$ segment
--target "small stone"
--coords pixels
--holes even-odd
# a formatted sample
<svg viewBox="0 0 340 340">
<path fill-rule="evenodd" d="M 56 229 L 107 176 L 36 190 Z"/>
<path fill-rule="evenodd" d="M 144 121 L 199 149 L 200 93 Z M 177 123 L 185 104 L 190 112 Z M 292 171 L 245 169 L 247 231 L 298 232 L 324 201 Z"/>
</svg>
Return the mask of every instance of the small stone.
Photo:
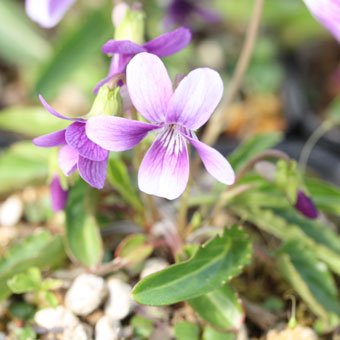
<svg viewBox="0 0 340 340">
<path fill-rule="evenodd" d="M 19 197 L 14 195 L 15 196 L 11 196 L 4 201 L 0 207 L 0 224 L 1 226 L 10 227 L 15 226 L 20 220 L 22 216 L 23 212 L 23 204 L 20 198 Z"/>
<path fill-rule="evenodd" d="M 121 330 L 121 326 L 118 320 L 113 320 L 108 316 L 102 316 L 97 322 L 95 328 L 95 340 L 114 340 L 119 339 L 119 334 Z"/>
<path fill-rule="evenodd" d="M 57 308 L 46 308 L 39 311 L 35 315 L 34 319 L 37 325 L 48 330 L 55 329 L 59 329 L 63 330 L 67 328 L 72 328 L 76 327 L 79 323 L 78 319 L 73 313 L 62 306 L 58 306 Z"/>
<path fill-rule="evenodd" d="M 91 340 L 92 338 L 92 331 L 90 327 L 86 325 L 82 324 L 79 324 L 74 327 L 65 329 L 62 339 L 65 340 Z"/>
<path fill-rule="evenodd" d="M 281 331 L 275 330 L 273 330 L 269 331 L 266 337 L 266 340 L 284 340 L 288 339 L 293 340 L 317 340 L 318 338 L 317 334 L 312 329 L 307 327 L 298 326 L 294 328 L 288 328 Z"/>
<path fill-rule="evenodd" d="M 66 294 L 65 299 L 65 303 L 66 307 L 72 311 L 75 315 L 85 316 L 91 313 L 99 307 L 107 293 L 107 289 L 104 281 L 101 277 L 90 274 L 80 274 L 74 281 L 70 288 Z"/>
<path fill-rule="evenodd" d="M 110 317 L 114 320 L 119 320 L 123 319 L 130 313 L 132 306 L 133 302 L 131 298 L 131 293 L 132 287 L 128 284 L 117 278 L 110 278 L 107 283 L 109 291 L 109 298 L 107 303 L 105 307 L 105 314 Z"/>
<path fill-rule="evenodd" d="M 149 275 L 159 271 L 168 267 L 169 265 L 170 264 L 166 261 L 162 259 L 158 258 L 151 258 L 146 261 L 143 269 L 140 275 L 141 279 L 142 279 Z"/>
</svg>

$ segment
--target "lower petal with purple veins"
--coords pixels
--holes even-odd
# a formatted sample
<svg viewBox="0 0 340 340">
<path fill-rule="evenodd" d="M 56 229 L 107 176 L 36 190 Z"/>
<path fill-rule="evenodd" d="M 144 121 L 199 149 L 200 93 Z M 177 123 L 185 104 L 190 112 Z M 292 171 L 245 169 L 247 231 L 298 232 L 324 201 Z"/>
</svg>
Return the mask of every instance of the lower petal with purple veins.
<svg viewBox="0 0 340 340">
<path fill-rule="evenodd" d="M 198 153 L 207 171 L 214 177 L 219 181 L 227 185 L 232 185 L 235 180 L 235 174 L 230 164 L 218 151 L 194 138 L 190 137 L 186 135 L 185 137 L 189 140 L 190 143 L 194 146 Z"/>
<path fill-rule="evenodd" d="M 89 139 L 86 134 L 85 127 L 86 123 L 76 122 L 69 126 L 66 130 L 65 136 L 66 142 L 76 150 L 82 157 L 87 158 L 94 161 L 102 161 L 106 159 L 108 155 L 108 151 L 104 149 Z"/>
<path fill-rule="evenodd" d="M 179 197 L 185 191 L 189 176 L 189 160 L 187 148 L 185 140 L 179 132 L 172 128 L 166 128 L 158 137 L 147 152 L 141 164 L 138 175 L 138 183 L 140 190 L 148 194 L 166 198 L 171 200 Z"/>
<path fill-rule="evenodd" d="M 78 152 L 75 149 L 68 145 L 64 145 L 59 151 L 58 158 L 58 162 L 61 169 L 66 176 L 68 176 L 73 172 L 77 169 L 76 168 L 79 156 Z"/>
<path fill-rule="evenodd" d="M 79 174 L 88 184 L 97 189 L 101 189 L 104 187 L 106 176 L 108 159 L 101 161 L 93 161 L 89 159 L 79 156 L 78 165 Z"/>
</svg>

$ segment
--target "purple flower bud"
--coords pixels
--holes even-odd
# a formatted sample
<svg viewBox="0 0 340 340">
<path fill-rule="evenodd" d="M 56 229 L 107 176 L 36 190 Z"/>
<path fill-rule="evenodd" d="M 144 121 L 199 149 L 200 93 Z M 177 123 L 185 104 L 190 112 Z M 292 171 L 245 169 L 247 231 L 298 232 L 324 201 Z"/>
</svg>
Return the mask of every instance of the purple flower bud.
<svg viewBox="0 0 340 340">
<path fill-rule="evenodd" d="M 297 210 L 306 217 L 312 219 L 314 219 L 318 217 L 318 212 L 316 207 L 314 203 L 311 199 L 311 198 L 307 196 L 304 192 L 300 190 L 297 195 L 297 199 L 295 205 L 295 209 Z"/>
<path fill-rule="evenodd" d="M 62 187 L 58 176 L 54 176 L 53 180 L 52 180 L 50 188 L 51 198 L 52 207 L 53 211 L 57 212 L 62 210 L 65 208 L 67 201 L 68 195 L 68 191 L 64 190 Z"/>
</svg>

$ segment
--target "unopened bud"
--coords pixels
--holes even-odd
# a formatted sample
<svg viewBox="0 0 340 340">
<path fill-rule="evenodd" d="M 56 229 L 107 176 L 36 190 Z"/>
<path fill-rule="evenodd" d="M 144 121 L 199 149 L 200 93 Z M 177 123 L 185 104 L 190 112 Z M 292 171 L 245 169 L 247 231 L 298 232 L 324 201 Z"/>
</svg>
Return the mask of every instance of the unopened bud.
<svg viewBox="0 0 340 340">
<path fill-rule="evenodd" d="M 297 197 L 295 205 L 295 209 L 297 210 L 306 217 L 312 219 L 314 219 L 318 217 L 318 212 L 316 207 L 314 203 L 311 198 L 306 195 L 303 191 L 299 190 L 297 194 Z"/>
</svg>

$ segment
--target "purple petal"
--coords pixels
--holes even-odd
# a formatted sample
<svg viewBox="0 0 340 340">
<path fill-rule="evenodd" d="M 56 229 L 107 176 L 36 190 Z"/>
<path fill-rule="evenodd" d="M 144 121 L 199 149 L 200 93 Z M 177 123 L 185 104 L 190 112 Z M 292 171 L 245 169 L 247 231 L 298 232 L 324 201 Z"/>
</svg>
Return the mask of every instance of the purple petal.
<svg viewBox="0 0 340 340">
<path fill-rule="evenodd" d="M 55 116 L 56 117 L 64 120 L 75 121 L 83 122 L 84 120 L 85 119 L 77 118 L 70 118 L 63 115 L 59 113 L 50 106 L 43 97 L 42 95 L 39 95 L 39 98 L 42 104 L 48 112 Z"/>
<path fill-rule="evenodd" d="M 63 17 L 66 11 L 74 4 L 75 0 L 26 0 L 26 11 L 29 17 L 43 27 L 50 28 L 56 25 Z"/>
<path fill-rule="evenodd" d="M 107 165 L 107 159 L 99 162 L 90 160 L 86 158 L 79 156 L 78 164 L 78 168 L 80 176 L 90 185 L 95 188 L 100 189 L 104 187 L 106 177 Z"/>
<path fill-rule="evenodd" d="M 43 147 L 54 147 L 60 145 L 65 144 L 65 129 L 38 137 L 34 139 L 33 138 L 33 142 L 36 146 Z"/>
<path fill-rule="evenodd" d="M 171 32 L 166 33 L 148 42 L 143 45 L 146 50 L 150 53 L 152 53 L 160 57 L 163 57 L 171 55 L 183 49 L 190 43 L 191 39 L 191 32 L 186 28 L 181 27 Z"/>
<path fill-rule="evenodd" d="M 164 65 L 158 57 L 152 54 L 146 53 L 140 53 L 131 60 L 127 67 L 127 84 L 132 102 L 139 113 L 143 115 L 148 120 L 153 123 L 159 123 L 164 122 L 168 103 L 173 93 L 171 81 Z"/>
<path fill-rule="evenodd" d="M 76 150 L 77 150 L 80 156 L 87 158 L 94 161 L 102 161 L 106 159 L 108 155 L 108 151 L 104 149 L 89 139 L 86 134 L 85 128 L 86 124 L 79 122 L 75 122 L 69 126 L 66 130 L 65 136 L 66 142 Z"/>
<path fill-rule="evenodd" d="M 68 145 L 64 145 L 59 151 L 58 158 L 58 162 L 59 166 L 65 175 L 68 176 L 73 172 L 76 170 L 79 155 L 78 153 L 75 149 Z"/>
<path fill-rule="evenodd" d="M 64 209 L 66 205 L 68 196 L 68 191 L 63 189 L 62 187 L 58 176 L 54 176 L 50 186 L 51 202 L 53 211 L 58 212 L 56 211 L 60 211 Z"/>
<path fill-rule="evenodd" d="M 297 210 L 306 217 L 312 219 L 316 219 L 318 216 L 318 212 L 316 207 L 314 203 L 311 198 L 306 195 L 303 191 L 299 191 L 297 195 L 297 199 L 295 205 L 295 209 Z"/>
<path fill-rule="evenodd" d="M 153 195 L 166 198 L 171 200 L 179 197 L 185 191 L 189 176 L 189 161 L 187 148 L 185 140 L 180 133 L 172 129 L 166 129 L 154 142 L 144 157 L 139 169 L 138 178 L 138 184 L 141 191 Z"/>
<path fill-rule="evenodd" d="M 208 68 L 199 68 L 189 73 L 179 84 L 170 100 L 167 115 L 167 123 L 177 123 L 189 129 L 195 130 L 205 124 L 212 114 L 220 101 L 223 94 L 223 83 L 221 78 L 217 72 Z"/>
<path fill-rule="evenodd" d="M 197 151 L 207 171 L 214 177 L 219 181 L 227 185 L 232 185 L 235 180 L 235 174 L 230 164 L 218 151 L 194 138 L 188 136 L 184 136 L 189 140 L 189 142 L 193 145 Z"/>
<path fill-rule="evenodd" d="M 101 146 L 102 148 L 113 151 L 123 151 L 128 150 L 139 144 L 142 139 L 148 134 L 148 132 L 159 128 L 159 126 L 138 121 L 131 120 L 119 117 L 97 116 L 89 119 L 86 125 L 86 134 L 93 142 Z"/>
<path fill-rule="evenodd" d="M 303 0 L 315 18 L 327 29 L 331 32 L 336 39 L 340 42 L 340 2 L 337 0 Z"/>
<path fill-rule="evenodd" d="M 144 47 L 132 42 L 133 41 L 125 40 L 108 40 L 110 41 L 106 42 L 102 48 L 102 52 L 106 54 L 113 54 L 118 53 L 116 54 L 134 55 L 138 53 L 145 52 L 146 50 Z"/>
</svg>

